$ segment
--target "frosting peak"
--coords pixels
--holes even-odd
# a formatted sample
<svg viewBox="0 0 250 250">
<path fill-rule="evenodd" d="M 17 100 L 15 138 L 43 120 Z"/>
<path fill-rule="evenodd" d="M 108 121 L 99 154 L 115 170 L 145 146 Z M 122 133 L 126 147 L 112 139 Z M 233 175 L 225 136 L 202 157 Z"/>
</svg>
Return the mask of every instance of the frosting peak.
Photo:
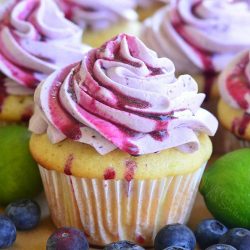
<svg viewBox="0 0 250 250">
<path fill-rule="evenodd" d="M 217 121 L 210 113 L 200 108 L 205 96 L 204 94 L 198 94 L 197 84 L 190 76 L 184 75 L 176 79 L 174 73 L 175 69 L 173 64 L 168 58 L 158 58 L 155 52 L 151 51 L 138 38 L 124 34 L 121 34 L 106 43 L 100 48 L 89 51 L 80 63 L 71 65 L 50 75 L 38 88 L 35 95 L 36 111 L 30 122 L 30 129 L 35 133 L 42 133 L 46 130 L 53 144 L 66 138 L 68 138 L 92 145 L 100 154 L 105 154 L 117 147 L 133 155 L 146 154 L 173 147 L 178 147 L 184 151 L 191 152 L 198 149 L 199 143 L 197 133 L 201 132 L 210 135 L 215 133 L 217 126 Z"/>
<path fill-rule="evenodd" d="M 81 44 L 82 32 L 78 27 L 64 18 L 63 13 L 59 10 L 54 1 L 48 0 L 26 0 L 16 1 L 9 1 L 1 6 L 0 11 L 0 71 L 13 80 L 5 82 L 10 92 L 15 93 L 16 87 L 13 87 L 13 83 L 19 83 L 20 93 L 22 88 L 28 91 L 35 88 L 40 81 L 55 70 L 68 64 L 78 61 L 82 58 L 84 52 Z"/>
</svg>

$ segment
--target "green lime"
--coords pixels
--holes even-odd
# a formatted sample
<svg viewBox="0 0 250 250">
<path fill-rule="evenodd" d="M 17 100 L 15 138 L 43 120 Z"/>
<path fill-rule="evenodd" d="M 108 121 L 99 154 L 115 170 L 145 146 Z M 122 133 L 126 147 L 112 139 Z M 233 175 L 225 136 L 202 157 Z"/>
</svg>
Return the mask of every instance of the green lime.
<svg viewBox="0 0 250 250">
<path fill-rule="evenodd" d="M 42 185 L 40 176 L 38 168 L 29 151 L 29 143 L 30 133 L 26 127 L 18 125 L 9 125 L 0 127 L 0 193 L 0 204 L 5 205 L 13 201 L 24 198 L 31 198 L 38 194 L 42 189 Z"/>
<path fill-rule="evenodd" d="M 226 154 L 215 162 L 205 172 L 200 185 L 200 191 L 204 198 L 206 205 L 214 217 L 229 227 L 239 227 L 250 228 L 250 148 L 245 148 Z"/>
</svg>

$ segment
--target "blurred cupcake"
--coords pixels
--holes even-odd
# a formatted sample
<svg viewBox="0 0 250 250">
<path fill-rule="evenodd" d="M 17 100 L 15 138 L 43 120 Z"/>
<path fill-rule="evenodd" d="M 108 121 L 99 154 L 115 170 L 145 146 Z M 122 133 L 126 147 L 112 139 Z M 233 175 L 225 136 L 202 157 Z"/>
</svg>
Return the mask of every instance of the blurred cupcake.
<svg viewBox="0 0 250 250">
<path fill-rule="evenodd" d="M 171 1 L 169 0 L 134 0 L 137 1 L 137 5 L 138 7 L 137 11 L 139 16 L 139 20 L 141 20 L 142 21 L 151 16 L 160 8 L 164 6 L 167 3 Z"/>
<path fill-rule="evenodd" d="M 121 32 L 125 32 L 130 33 L 135 35 L 139 34 L 140 26 L 139 22 L 137 20 L 138 16 L 135 10 L 137 4 L 135 0 L 127 0 L 125 1 L 117 0 L 56 0 L 61 8 L 64 12 L 66 17 L 74 22 L 85 30 L 84 42 L 91 45 L 93 47 L 98 47 L 110 38 L 115 36 Z"/>
<path fill-rule="evenodd" d="M 212 148 L 208 135 L 214 135 L 217 127 L 217 120 L 207 111 L 199 107 L 206 96 L 198 92 L 197 84 L 188 74 L 175 79 L 173 62 L 166 58 L 159 58 L 138 39 L 133 36 L 122 34 L 105 43 L 101 48 L 91 50 L 80 64 L 71 65 L 50 75 L 37 89 L 35 95 L 36 111 L 30 122 L 30 129 L 33 133 L 30 144 L 30 148 L 34 158 L 38 162 L 52 218 L 56 226 L 75 226 L 83 229 L 91 244 L 100 246 L 110 242 L 124 239 L 134 241 L 146 246 L 152 246 L 155 235 L 162 226 L 169 223 L 185 223 L 188 219 L 205 165 L 211 154 Z"/>
<path fill-rule="evenodd" d="M 63 14 L 58 8 L 52 0 L 29 0 L 17 1 L 13 0 L 1 5 L 0 10 L 0 70 L 1 74 L 0 81 L 0 120 L 8 122 L 14 122 L 28 120 L 33 111 L 33 93 L 38 83 L 55 70 L 66 65 L 80 60 L 89 47 L 81 45 L 82 31 L 77 26 L 65 19 Z"/>
<path fill-rule="evenodd" d="M 218 105 L 218 115 L 219 119 L 222 124 L 229 131 L 225 136 L 223 141 L 225 150 L 228 151 L 241 147 L 250 147 L 250 51 L 248 50 L 238 54 L 224 70 L 221 75 L 219 79 L 219 86 L 221 98 Z"/>
<path fill-rule="evenodd" d="M 193 74 L 199 85 L 199 90 L 206 93 L 207 97 L 213 97 L 218 98 L 219 94 L 217 84 L 214 84 L 217 80 L 218 73 L 225 67 L 227 63 L 234 55 L 250 46 L 250 31 L 249 27 L 250 11 L 247 1 L 190 0 L 191 1 L 181 0 L 176 1 L 172 1 L 171 7 L 166 7 L 161 9 L 151 18 L 145 21 L 142 33 L 142 39 L 148 46 L 156 51 L 161 56 L 166 56 L 175 62 L 177 73 L 187 72 Z"/>
</svg>

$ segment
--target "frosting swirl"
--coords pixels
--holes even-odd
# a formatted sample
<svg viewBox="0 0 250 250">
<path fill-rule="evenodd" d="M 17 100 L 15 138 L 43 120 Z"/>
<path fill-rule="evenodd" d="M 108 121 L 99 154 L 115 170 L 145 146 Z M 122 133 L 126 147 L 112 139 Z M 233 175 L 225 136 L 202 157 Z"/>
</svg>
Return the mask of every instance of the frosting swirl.
<svg viewBox="0 0 250 250">
<path fill-rule="evenodd" d="M 250 10 L 247 1 L 211 0 L 178 0 L 173 2 L 171 7 L 165 7 L 160 10 L 151 18 L 145 21 L 144 25 L 144 29 L 142 33 L 142 38 L 149 47 L 153 49 L 161 56 L 167 56 L 174 61 L 178 72 L 183 72 L 187 71 L 191 73 L 196 73 L 201 71 L 212 72 L 219 72 L 225 67 L 228 61 L 238 52 L 249 47 L 250 43 L 250 28 L 249 30 Z"/>
<path fill-rule="evenodd" d="M 137 20 L 137 15 L 135 11 L 136 3 L 134 0 L 128 0 L 124 1 L 116 0 L 112 0 L 112 3 L 108 0 L 56 0 L 61 8 L 64 12 L 67 18 L 68 18 L 83 28 L 88 28 L 96 30 L 104 29 L 117 22 L 120 20 Z"/>
<path fill-rule="evenodd" d="M 214 135 L 217 128 L 217 121 L 212 114 L 200 107 L 206 95 L 197 92 L 197 83 L 188 75 L 183 75 L 176 79 L 174 73 L 175 69 L 173 64 L 168 58 L 158 58 L 155 52 L 148 49 L 139 39 L 125 34 L 121 34 L 105 44 L 100 48 L 91 50 L 84 58 L 80 64 L 71 65 L 50 75 L 44 82 L 40 84 L 35 94 L 36 111 L 30 122 L 30 130 L 39 134 L 47 131 L 50 140 L 55 143 L 67 138 L 92 145 L 100 154 L 106 154 L 117 147 L 126 152 L 133 155 L 152 153 L 165 149 L 175 147 L 187 152 L 193 152 L 199 148 L 199 141 L 197 137 L 198 132 Z"/>
<path fill-rule="evenodd" d="M 80 28 L 64 18 L 63 14 L 52 0 L 25 0 L 19 1 L 15 0 L 9 1 L 0 7 L 0 71 L 10 79 L 5 79 L 5 84 L 9 93 L 14 94 L 29 94 L 33 93 L 34 89 L 40 81 L 55 70 L 68 64 L 73 62 L 80 61 L 87 47 L 81 45 L 82 32 Z"/>
<path fill-rule="evenodd" d="M 221 96 L 226 103 L 231 107 L 240 109 L 249 114 L 250 114 L 250 51 L 248 50 L 242 52 L 238 54 L 224 70 L 221 75 L 219 79 L 219 87 Z"/>
</svg>

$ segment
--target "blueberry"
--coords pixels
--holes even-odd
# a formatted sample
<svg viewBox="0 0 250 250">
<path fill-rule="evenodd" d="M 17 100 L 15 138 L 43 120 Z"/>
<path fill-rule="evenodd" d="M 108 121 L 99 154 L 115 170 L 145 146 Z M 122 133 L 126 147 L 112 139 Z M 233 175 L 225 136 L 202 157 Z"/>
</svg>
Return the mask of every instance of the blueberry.
<svg viewBox="0 0 250 250">
<path fill-rule="evenodd" d="M 234 247 L 238 250 L 250 250 L 250 231 L 246 229 L 242 228 L 235 228 L 230 230 L 221 238 L 220 243 L 226 244 L 230 245 Z"/>
<path fill-rule="evenodd" d="M 124 249 L 139 250 L 143 250 L 144 248 L 140 247 L 142 246 L 137 245 L 132 242 L 127 241 L 123 240 L 125 241 L 120 241 L 111 243 L 105 246 L 104 250 L 115 250 Z"/>
<path fill-rule="evenodd" d="M 12 221 L 7 217 L 2 215 L 0 215 L 0 249 L 4 248 L 8 248 L 9 247 L 15 242 L 16 238 L 16 228 Z"/>
<path fill-rule="evenodd" d="M 154 241 L 154 244 L 155 250 L 162 250 L 168 247 L 175 246 L 182 247 L 186 250 L 191 250 L 195 249 L 196 241 L 195 237 L 193 233 L 187 226 L 180 224 L 173 224 L 171 225 L 167 225 L 164 227 L 158 232 Z"/>
<path fill-rule="evenodd" d="M 212 219 L 207 219 L 202 221 L 201 221 L 197 227 L 196 231 L 195 232 L 196 239 L 201 249 L 205 249 L 210 246 L 215 244 L 219 243 L 220 238 L 225 234 L 228 230 L 223 224 L 216 220 Z"/>
<path fill-rule="evenodd" d="M 208 250 L 237 250 L 237 249 L 229 245 L 221 244 L 218 244 L 211 246 L 205 249 Z"/>
<path fill-rule="evenodd" d="M 176 246 L 170 246 L 172 247 L 168 247 L 163 250 L 185 250 L 185 248 Z"/>
<path fill-rule="evenodd" d="M 5 210 L 5 214 L 12 220 L 18 230 L 28 230 L 33 228 L 37 226 L 40 220 L 41 215 L 41 211 L 39 205 L 35 202 L 34 201 L 25 199 L 26 200 L 22 200 L 15 202 L 11 203 L 7 206 Z"/>
<path fill-rule="evenodd" d="M 89 246 L 86 238 L 83 232 L 78 229 L 69 227 L 63 227 L 65 228 L 60 228 L 55 231 L 49 238 L 47 241 L 46 250 L 85 250 L 89 248 Z"/>
</svg>

